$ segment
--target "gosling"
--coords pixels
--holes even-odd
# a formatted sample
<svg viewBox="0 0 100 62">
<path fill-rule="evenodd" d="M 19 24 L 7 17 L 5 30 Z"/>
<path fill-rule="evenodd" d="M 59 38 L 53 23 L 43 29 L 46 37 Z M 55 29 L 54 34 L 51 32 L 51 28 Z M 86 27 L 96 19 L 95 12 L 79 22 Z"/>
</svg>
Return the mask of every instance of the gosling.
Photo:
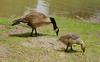
<svg viewBox="0 0 100 62">
<path fill-rule="evenodd" d="M 85 52 L 85 44 L 78 35 L 77 35 L 73 33 L 68 33 L 68 34 L 60 37 L 59 40 L 60 41 L 67 46 L 65 50 L 65 52 L 67 52 L 69 47 L 71 48 L 69 49 L 73 51 L 72 45 L 75 44 L 80 45 L 83 52 Z"/>
<path fill-rule="evenodd" d="M 34 29 L 35 30 L 35 34 L 37 37 L 37 32 L 36 28 L 37 28 L 43 25 L 47 25 L 51 23 L 52 23 L 54 31 L 55 33 L 56 31 L 56 34 L 58 37 L 59 29 L 54 18 L 52 17 L 48 17 L 42 13 L 41 13 L 37 11 L 33 10 L 34 11 L 31 11 L 27 14 L 18 19 L 14 20 L 12 26 L 20 24 L 20 22 L 24 23 L 28 23 L 26 24 L 32 28 L 31 37 L 33 34 Z"/>
</svg>

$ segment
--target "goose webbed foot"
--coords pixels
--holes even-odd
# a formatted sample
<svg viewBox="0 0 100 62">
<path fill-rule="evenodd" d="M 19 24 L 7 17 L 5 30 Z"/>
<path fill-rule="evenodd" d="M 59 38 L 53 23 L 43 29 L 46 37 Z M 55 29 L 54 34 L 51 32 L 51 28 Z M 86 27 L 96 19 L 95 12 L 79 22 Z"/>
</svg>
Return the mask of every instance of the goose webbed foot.
<svg viewBox="0 0 100 62">
<path fill-rule="evenodd" d="M 38 36 L 37 32 L 36 34 L 35 32 L 35 36 Z"/>
<path fill-rule="evenodd" d="M 32 38 L 33 34 L 33 33 L 31 33 L 30 35 Z"/>
<path fill-rule="evenodd" d="M 68 52 L 68 50 L 66 48 L 64 52 Z"/>
</svg>

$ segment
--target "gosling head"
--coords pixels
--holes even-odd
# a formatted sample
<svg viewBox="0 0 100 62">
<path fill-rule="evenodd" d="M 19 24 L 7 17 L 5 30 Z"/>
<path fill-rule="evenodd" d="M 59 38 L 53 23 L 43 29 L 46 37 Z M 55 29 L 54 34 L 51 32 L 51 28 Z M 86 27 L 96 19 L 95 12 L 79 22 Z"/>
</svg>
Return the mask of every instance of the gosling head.
<svg viewBox="0 0 100 62">
<path fill-rule="evenodd" d="M 86 47 L 84 43 L 82 45 L 81 43 L 81 48 L 84 54 L 85 50 Z"/>
<path fill-rule="evenodd" d="M 22 23 L 22 19 L 16 19 L 15 21 L 14 19 L 12 26 L 20 24 L 21 21 Z"/>
<path fill-rule="evenodd" d="M 85 51 L 86 46 L 85 43 L 82 39 L 78 38 L 77 40 L 76 38 L 77 45 L 78 43 L 81 47 L 83 54 Z"/>
</svg>

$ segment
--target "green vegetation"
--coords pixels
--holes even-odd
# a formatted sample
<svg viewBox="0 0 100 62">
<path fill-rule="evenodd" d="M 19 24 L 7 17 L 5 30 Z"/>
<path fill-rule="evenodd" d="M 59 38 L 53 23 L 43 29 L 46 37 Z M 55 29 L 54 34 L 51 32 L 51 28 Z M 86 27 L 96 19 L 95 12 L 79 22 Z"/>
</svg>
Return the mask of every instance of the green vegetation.
<svg viewBox="0 0 100 62">
<path fill-rule="evenodd" d="M 38 28 L 38 32 L 42 33 L 43 34 L 49 34 L 45 36 L 34 37 L 30 37 L 29 34 L 31 30 L 31 29 L 26 27 L 21 24 L 17 26 L 12 27 L 10 24 L 11 24 L 11 21 L 10 21 L 6 19 L 0 19 L 0 26 L 3 25 L 7 27 L 1 28 L 0 29 L 0 50 L 3 50 L 1 51 L 0 52 L 0 62 L 100 62 L 100 24 L 97 24 L 85 22 L 73 19 L 61 17 L 59 18 L 60 17 L 55 17 L 60 30 L 59 36 L 57 37 L 53 31 L 52 32 L 53 28 L 52 30 L 52 25 L 49 25 Z M 64 51 L 60 51 L 54 50 L 54 47 L 50 47 L 46 48 L 47 47 L 41 47 L 41 44 L 43 44 L 38 41 L 40 40 L 39 39 L 44 42 L 46 42 L 46 41 L 45 37 L 46 38 L 51 42 L 59 37 L 62 35 L 69 33 L 69 32 L 73 32 L 79 34 L 80 36 L 85 42 L 87 46 L 86 47 L 86 51 L 83 55 L 81 52 L 75 52 L 71 53 L 73 52 L 65 53 Z M 75 45 L 74 49 L 80 51 L 81 51 L 80 47 Z M 19 34 L 19 29 L 22 30 L 26 29 L 25 30 L 25 32 L 20 31 L 20 33 Z M 29 43 L 31 44 L 27 44 L 25 45 L 27 46 L 23 45 L 23 43 Z M 18 34 L 24 36 L 18 36 Z M 50 41 L 50 38 L 54 38 L 52 39 Z M 34 43 L 36 44 L 34 47 Z M 39 45 L 38 43 L 39 43 L 41 43 Z M 13 33 L 12 35 L 10 34 Z M 26 34 L 26 38 L 25 36 Z M 40 47 L 38 46 L 40 45 Z M 63 46 L 62 48 L 64 48 Z M 61 49 L 60 47 L 59 49 Z M 14 35 L 15 34 L 17 35 Z M 47 45 L 48 47 L 48 44 Z"/>
<path fill-rule="evenodd" d="M 5 24 L 5 25 L 9 23 L 9 20 L 4 18 L 0 18 L 0 24 Z"/>
<path fill-rule="evenodd" d="M 2 8 L 0 11 L 0 17 L 9 17 L 9 18 L 14 16 L 15 17 L 19 15 L 22 15 L 24 11 L 28 8 L 31 8 L 36 6 L 36 1 L 38 0 L 30 0 L 32 1 L 27 0 L 23 1 L 17 0 L 2 0 L 0 3 L 0 8 Z"/>
<path fill-rule="evenodd" d="M 91 17 L 93 15 L 97 15 L 95 14 L 100 12 L 100 8 L 99 10 L 100 6 L 100 0 L 92 0 L 94 1 L 88 0 L 73 0 L 75 1 L 71 0 L 57 0 L 59 1 L 53 0 L 45 0 L 50 6 L 49 7 L 50 11 L 49 9 L 50 14 L 54 14 L 58 15 L 62 16 L 60 15 L 65 16 L 70 16 L 68 15 L 72 16 L 76 17 L 74 16 L 87 17 Z M 15 17 L 20 15 L 21 16 L 25 10 L 28 10 L 25 8 L 36 8 L 37 4 L 37 1 L 39 0 L 30 0 L 32 1 L 27 0 L 23 1 L 24 0 L 19 1 L 21 0 L 1 0 L 0 4 L 0 8 L 2 8 L 0 11 L 0 16 L 3 17 Z"/>
<path fill-rule="evenodd" d="M 100 5 L 98 4 L 100 4 L 100 0 L 93 0 L 95 1 L 87 0 L 73 0 L 75 1 L 71 0 L 60 0 L 62 1 L 58 0 L 60 1 L 53 0 L 49 0 L 50 8 L 50 13 L 54 14 L 58 15 L 62 16 L 60 15 L 65 16 L 69 16 L 73 17 L 78 16 L 85 18 L 91 17 L 92 15 L 96 15 L 96 13 L 99 13 L 99 9 Z M 53 12 L 54 12 L 55 13 L 53 13 Z"/>
</svg>

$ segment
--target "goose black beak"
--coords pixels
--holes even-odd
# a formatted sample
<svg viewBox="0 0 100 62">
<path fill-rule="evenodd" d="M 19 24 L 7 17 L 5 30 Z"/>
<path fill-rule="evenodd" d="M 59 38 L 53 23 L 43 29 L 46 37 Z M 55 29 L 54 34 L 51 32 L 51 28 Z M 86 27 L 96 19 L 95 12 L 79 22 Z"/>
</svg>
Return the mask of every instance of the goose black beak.
<svg viewBox="0 0 100 62">
<path fill-rule="evenodd" d="M 13 23 L 12 26 L 17 25 L 16 23 Z"/>
<path fill-rule="evenodd" d="M 19 24 L 21 24 L 19 23 L 23 20 L 20 19 L 16 19 L 18 20 L 14 20 L 12 26 Z"/>
<path fill-rule="evenodd" d="M 59 32 L 59 28 L 58 27 L 55 31 L 57 36 L 58 36 Z"/>
</svg>

